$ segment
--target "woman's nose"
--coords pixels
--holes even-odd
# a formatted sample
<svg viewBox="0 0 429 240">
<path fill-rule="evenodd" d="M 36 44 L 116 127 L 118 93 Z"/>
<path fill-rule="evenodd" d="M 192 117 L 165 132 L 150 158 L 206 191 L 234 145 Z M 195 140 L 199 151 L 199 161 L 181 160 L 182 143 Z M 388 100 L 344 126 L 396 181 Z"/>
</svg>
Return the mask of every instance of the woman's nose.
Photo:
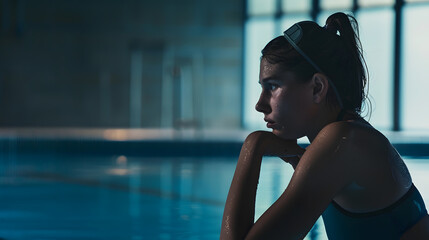
<svg viewBox="0 0 429 240">
<path fill-rule="evenodd" d="M 270 107 L 266 99 L 266 98 L 262 92 L 258 101 L 255 106 L 256 111 L 261 112 L 265 114 L 269 113 L 270 111 Z"/>
</svg>

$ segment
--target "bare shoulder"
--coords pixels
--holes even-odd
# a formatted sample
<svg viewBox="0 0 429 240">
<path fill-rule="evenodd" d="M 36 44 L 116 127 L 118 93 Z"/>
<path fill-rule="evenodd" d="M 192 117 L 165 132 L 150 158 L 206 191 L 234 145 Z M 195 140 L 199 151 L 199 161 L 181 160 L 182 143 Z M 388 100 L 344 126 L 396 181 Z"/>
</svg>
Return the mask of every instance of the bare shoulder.
<svg viewBox="0 0 429 240">
<path fill-rule="evenodd" d="M 359 142 L 357 138 L 362 133 L 359 133 L 361 127 L 349 122 L 336 122 L 326 125 L 318 134 L 312 142 L 307 148 L 306 152 L 300 160 L 300 165 L 316 165 L 323 164 L 323 166 L 328 166 L 332 170 L 335 168 L 341 168 L 341 171 L 345 171 L 344 167 L 351 166 L 345 162 L 352 160 L 349 156 L 354 156 L 352 154 L 355 150 L 355 142 Z"/>
<path fill-rule="evenodd" d="M 377 131 L 370 127 L 357 123 L 349 121 L 343 121 L 339 122 L 334 122 L 327 125 L 323 128 L 307 148 L 298 165 L 295 171 L 301 174 L 311 176 L 311 178 L 320 175 L 320 177 L 335 176 L 344 180 L 340 188 L 342 188 L 356 178 L 356 174 L 360 173 L 359 169 L 363 169 L 357 165 L 362 165 L 361 158 L 368 159 L 361 155 L 366 155 L 365 151 L 361 150 L 367 145 L 372 145 L 372 143 L 377 143 L 374 145 L 379 145 L 378 142 L 382 142 L 384 137 Z"/>
<path fill-rule="evenodd" d="M 349 151 L 352 146 L 354 150 L 369 149 L 374 150 L 373 147 L 379 148 L 382 147 L 384 148 L 390 146 L 390 143 L 386 137 L 380 132 L 374 128 L 370 124 L 354 121 L 341 121 L 339 122 L 334 122 L 327 125 L 322 129 L 315 139 L 314 143 L 337 143 L 341 142 L 343 147 L 349 147 L 348 149 Z"/>
<path fill-rule="evenodd" d="M 385 139 L 382 133 L 381 133 L 373 127 L 368 123 L 367 122 L 353 121 L 337 121 L 339 122 L 334 122 L 327 125 L 322 129 L 320 133 L 325 134 L 331 133 L 336 134 L 340 134 L 342 135 L 347 134 L 350 136 L 358 137 L 362 134 L 367 137 L 367 136 L 371 135 L 375 137 L 379 137 Z"/>
<path fill-rule="evenodd" d="M 385 158 L 392 147 L 387 138 L 381 133 L 370 125 L 359 122 L 351 121 L 340 121 L 331 123 L 325 126 L 319 133 L 307 149 L 308 154 L 313 157 L 312 164 L 316 161 L 322 161 L 323 164 L 331 164 L 331 169 L 338 169 L 342 171 L 347 171 L 352 175 L 359 176 L 362 171 L 366 171 L 368 166 L 374 166 L 374 162 L 378 161 Z M 315 157 L 315 155 L 325 156 L 323 158 Z"/>
</svg>

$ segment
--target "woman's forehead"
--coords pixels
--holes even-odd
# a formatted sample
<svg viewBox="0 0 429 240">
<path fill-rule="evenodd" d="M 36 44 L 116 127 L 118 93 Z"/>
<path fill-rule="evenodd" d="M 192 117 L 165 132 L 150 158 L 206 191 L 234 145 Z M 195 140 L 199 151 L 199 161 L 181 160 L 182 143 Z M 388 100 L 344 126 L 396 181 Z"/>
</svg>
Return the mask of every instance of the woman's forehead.
<svg viewBox="0 0 429 240">
<path fill-rule="evenodd" d="M 262 58 L 260 62 L 261 70 L 271 70 L 276 67 L 278 67 L 277 64 L 271 64 L 266 58 Z"/>
<path fill-rule="evenodd" d="M 280 68 L 279 64 L 272 64 L 268 62 L 265 58 L 263 58 L 260 63 L 260 75 L 270 75 L 275 74 L 281 72 L 281 68 Z"/>
<path fill-rule="evenodd" d="M 281 80 L 278 78 L 289 78 L 295 75 L 291 71 L 287 71 L 287 70 L 283 68 L 281 64 L 273 64 L 269 63 L 264 57 L 261 61 L 260 66 L 260 75 L 259 73 L 260 80 L 276 78 L 276 79 Z"/>
</svg>

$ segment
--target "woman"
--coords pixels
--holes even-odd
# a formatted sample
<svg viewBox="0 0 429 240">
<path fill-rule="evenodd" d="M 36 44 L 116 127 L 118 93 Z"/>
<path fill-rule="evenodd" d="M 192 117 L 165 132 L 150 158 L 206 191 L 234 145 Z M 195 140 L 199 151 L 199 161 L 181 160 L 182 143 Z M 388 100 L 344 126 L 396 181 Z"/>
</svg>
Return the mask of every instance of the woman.
<svg viewBox="0 0 429 240">
<path fill-rule="evenodd" d="M 386 138 L 360 116 L 362 103 L 365 98 L 366 72 L 357 32 L 357 23 L 354 18 L 343 13 L 335 13 L 328 18 L 324 27 L 308 21 L 295 24 L 281 36 L 274 39 L 262 50 L 259 81 L 262 87 L 260 98 L 256 105 L 256 110 L 264 114 L 264 119 L 272 132 L 258 131 L 250 134 L 243 144 L 226 203 L 222 222 L 221 239 L 303 239 L 319 217 L 323 217 L 329 239 L 406 239 L 429 239 L 429 218 L 423 201 L 418 191 L 414 186 L 408 171 L 402 159 Z M 254 223 L 255 198 L 261 163 L 263 155 L 278 156 L 293 166 L 295 171 L 286 189 L 276 202 Z M 304 136 L 308 137 L 310 144 L 305 150 L 299 147 L 295 140 Z"/>
</svg>

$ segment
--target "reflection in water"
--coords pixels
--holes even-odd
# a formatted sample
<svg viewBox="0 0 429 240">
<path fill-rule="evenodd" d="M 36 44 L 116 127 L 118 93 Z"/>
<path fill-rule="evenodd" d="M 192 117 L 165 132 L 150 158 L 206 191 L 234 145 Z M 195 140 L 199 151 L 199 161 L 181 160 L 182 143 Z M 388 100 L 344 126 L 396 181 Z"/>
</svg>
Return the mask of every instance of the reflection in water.
<svg viewBox="0 0 429 240">
<path fill-rule="evenodd" d="M 109 169 L 107 172 L 108 174 L 113 175 L 119 175 L 124 176 L 129 174 L 129 170 L 128 169 L 120 168 L 111 168 L 113 169 Z"/>
<path fill-rule="evenodd" d="M 171 162 L 163 161 L 161 162 L 159 178 L 160 184 L 160 191 L 165 192 L 172 192 L 173 176 L 173 171 Z M 172 201 L 167 198 L 161 198 L 161 207 L 159 208 L 160 220 L 160 224 L 163 226 L 171 226 L 175 223 L 172 220 Z M 159 234 L 160 239 L 166 240 L 173 239 L 169 231 L 166 231 Z"/>
<path fill-rule="evenodd" d="M 126 165 L 127 163 L 127 157 L 123 155 L 119 156 L 118 156 L 116 160 L 116 163 L 119 165 Z"/>
<path fill-rule="evenodd" d="M 140 188 L 141 175 L 139 174 L 133 174 L 129 176 L 130 194 L 130 214 L 131 216 L 136 218 L 140 216 L 141 210 L 141 195 L 138 191 Z M 138 164 L 137 166 L 133 165 L 130 166 L 131 169 L 136 168 L 138 168 Z"/>
</svg>

